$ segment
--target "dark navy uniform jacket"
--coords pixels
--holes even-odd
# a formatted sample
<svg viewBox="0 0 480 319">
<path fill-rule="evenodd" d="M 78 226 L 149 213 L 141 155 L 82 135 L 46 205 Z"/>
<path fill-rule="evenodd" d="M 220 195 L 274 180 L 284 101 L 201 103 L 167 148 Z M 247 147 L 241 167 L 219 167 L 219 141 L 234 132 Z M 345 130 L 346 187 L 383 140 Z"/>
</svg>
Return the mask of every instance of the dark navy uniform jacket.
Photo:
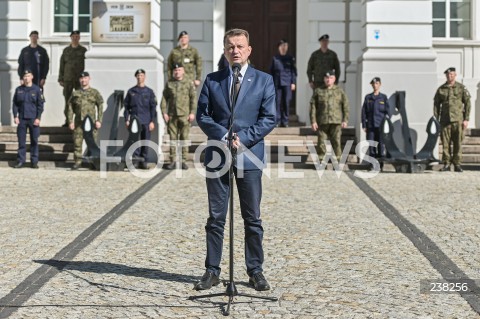
<svg viewBox="0 0 480 319">
<path fill-rule="evenodd" d="M 40 89 L 37 85 L 33 84 L 29 87 L 23 85 L 16 88 L 15 93 L 13 97 L 13 105 L 12 109 L 13 113 L 13 116 L 22 119 L 40 119 L 43 112 L 44 102 L 42 93 Z"/>
<path fill-rule="evenodd" d="M 124 114 L 125 121 L 130 121 L 133 116 L 137 116 L 141 124 L 148 124 L 151 122 L 155 122 L 157 117 L 156 107 L 157 103 L 156 97 L 152 89 L 151 89 L 146 86 L 144 87 L 135 86 L 128 90 L 128 91 L 124 101 L 124 105 L 125 109 Z"/>
<path fill-rule="evenodd" d="M 46 50 L 42 46 L 38 45 L 34 49 L 30 46 L 23 48 L 18 59 L 19 66 L 18 69 L 18 74 L 21 80 L 26 69 L 31 70 L 34 77 L 33 82 L 38 85 L 41 79 L 46 79 L 49 71 L 49 58 Z"/>
<path fill-rule="evenodd" d="M 362 128 L 372 129 L 380 127 L 385 116 L 387 115 L 391 116 L 387 95 L 380 93 L 376 96 L 372 93 L 366 95 L 362 108 L 361 116 L 362 124 Z"/>
<path fill-rule="evenodd" d="M 297 72 L 296 68 L 295 59 L 293 56 L 287 54 L 283 56 L 277 53 L 273 58 L 270 68 L 270 73 L 274 79 L 274 83 L 275 87 L 284 86 L 289 86 L 296 83 Z"/>
</svg>

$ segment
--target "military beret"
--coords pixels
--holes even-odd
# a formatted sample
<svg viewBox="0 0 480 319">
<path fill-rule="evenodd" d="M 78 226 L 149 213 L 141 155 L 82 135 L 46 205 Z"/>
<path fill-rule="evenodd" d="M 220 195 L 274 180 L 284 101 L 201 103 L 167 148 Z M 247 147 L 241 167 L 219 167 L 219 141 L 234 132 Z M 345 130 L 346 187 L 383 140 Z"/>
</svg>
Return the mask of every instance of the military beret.
<svg viewBox="0 0 480 319">
<path fill-rule="evenodd" d="M 455 72 L 456 71 L 455 67 L 451 67 L 447 68 L 444 72 L 444 74 L 448 74 L 450 72 Z"/>
<path fill-rule="evenodd" d="M 327 77 L 331 76 L 335 76 L 336 74 L 335 75 L 335 70 L 333 69 L 328 71 L 326 71 L 324 76 Z"/>
<path fill-rule="evenodd" d="M 39 34 L 38 31 L 34 31 L 36 30 L 32 31 L 31 31 L 29 35 L 30 36 L 34 34 L 38 35 Z"/>
<path fill-rule="evenodd" d="M 23 75 L 30 74 L 32 74 L 32 71 L 30 69 L 26 69 L 23 71 Z"/>
<path fill-rule="evenodd" d="M 370 84 L 376 83 L 377 82 L 381 83 L 381 79 L 379 77 L 375 77 L 371 80 Z"/>
<path fill-rule="evenodd" d="M 325 40 L 329 40 L 329 35 L 327 34 L 325 34 L 321 36 L 318 40 L 319 41 Z"/>
<path fill-rule="evenodd" d="M 141 69 L 137 69 L 135 73 L 135 77 L 136 76 L 141 73 L 145 74 L 146 73 L 145 70 L 140 68 Z"/>
<path fill-rule="evenodd" d="M 80 78 L 83 77 L 88 77 L 89 75 L 89 73 L 85 71 L 84 71 L 80 73 Z"/>
<path fill-rule="evenodd" d="M 184 66 L 183 65 L 181 62 L 176 62 L 172 64 L 172 69 L 180 68 Z"/>
<path fill-rule="evenodd" d="M 71 31 L 70 36 L 75 35 L 80 35 L 80 31 L 76 30 L 72 30 L 74 31 Z"/>
<path fill-rule="evenodd" d="M 179 40 L 182 36 L 187 35 L 188 35 L 187 31 L 181 31 L 178 37 Z"/>
<path fill-rule="evenodd" d="M 286 43 L 288 44 L 288 41 L 284 39 L 282 39 L 278 42 L 277 46 L 279 46 Z"/>
</svg>

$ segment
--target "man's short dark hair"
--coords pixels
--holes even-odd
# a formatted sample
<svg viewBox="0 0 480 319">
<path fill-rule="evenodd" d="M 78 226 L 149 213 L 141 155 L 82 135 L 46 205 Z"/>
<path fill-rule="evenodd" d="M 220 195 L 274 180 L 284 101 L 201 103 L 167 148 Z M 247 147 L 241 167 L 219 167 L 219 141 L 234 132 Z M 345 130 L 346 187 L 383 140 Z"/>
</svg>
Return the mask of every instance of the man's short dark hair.
<svg viewBox="0 0 480 319">
<path fill-rule="evenodd" d="M 228 30 L 226 33 L 225 33 L 223 41 L 225 47 L 226 40 L 231 37 L 244 35 L 245 36 L 247 40 L 247 44 L 249 44 L 249 35 L 248 31 L 241 29 L 236 28 Z"/>
</svg>

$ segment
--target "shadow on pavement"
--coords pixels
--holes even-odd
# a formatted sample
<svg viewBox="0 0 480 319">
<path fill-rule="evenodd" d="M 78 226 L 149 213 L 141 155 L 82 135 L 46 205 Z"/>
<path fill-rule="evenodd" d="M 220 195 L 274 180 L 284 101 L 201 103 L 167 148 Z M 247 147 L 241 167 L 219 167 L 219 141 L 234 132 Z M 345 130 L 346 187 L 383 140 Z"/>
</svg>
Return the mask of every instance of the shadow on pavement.
<svg viewBox="0 0 480 319">
<path fill-rule="evenodd" d="M 196 283 L 201 277 L 165 272 L 157 269 L 141 268 L 128 266 L 120 264 L 107 263 L 103 262 L 79 261 L 42 260 L 34 260 L 34 262 L 51 266 L 56 268 L 61 271 L 66 270 L 75 270 L 83 272 L 120 274 L 121 275 L 146 278 L 151 279 L 170 281 L 185 283 Z"/>
</svg>

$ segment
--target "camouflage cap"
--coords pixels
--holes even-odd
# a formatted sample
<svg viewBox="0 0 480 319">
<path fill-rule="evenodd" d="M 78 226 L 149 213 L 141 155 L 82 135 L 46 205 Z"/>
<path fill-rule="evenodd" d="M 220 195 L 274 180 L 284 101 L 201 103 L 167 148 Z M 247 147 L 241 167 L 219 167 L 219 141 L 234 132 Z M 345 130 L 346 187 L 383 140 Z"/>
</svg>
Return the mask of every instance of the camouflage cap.
<svg viewBox="0 0 480 319">
<path fill-rule="evenodd" d="M 134 75 L 136 76 L 141 73 L 146 74 L 145 70 L 141 68 L 136 70 Z"/>
<path fill-rule="evenodd" d="M 374 77 L 370 82 L 370 84 L 377 83 L 377 82 L 381 83 L 381 79 L 378 77 Z"/>
<path fill-rule="evenodd" d="M 84 77 L 89 77 L 89 73 L 85 71 L 81 72 L 79 77 L 81 78 Z"/>
<path fill-rule="evenodd" d="M 444 72 L 444 74 L 448 74 L 450 72 L 456 72 L 456 68 L 454 67 L 451 67 L 447 68 Z"/>
<path fill-rule="evenodd" d="M 336 74 L 335 75 L 335 70 L 333 69 L 331 70 L 329 70 L 325 72 L 324 76 L 326 77 L 335 76 Z"/>
<path fill-rule="evenodd" d="M 39 35 L 38 31 L 34 30 L 30 32 L 29 36 L 30 36 L 34 35 L 32 34 Z"/>
<path fill-rule="evenodd" d="M 75 35 L 80 35 L 80 31 L 76 30 L 72 30 L 74 31 L 71 31 L 70 36 Z"/>
<path fill-rule="evenodd" d="M 33 74 L 31 69 L 27 69 L 29 68 L 25 69 L 23 72 L 23 75 L 29 74 Z"/>
<path fill-rule="evenodd" d="M 329 40 L 329 35 L 327 34 L 325 34 L 321 36 L 318 40 L 319 41 L 325 40 Z"/>
</svg>

